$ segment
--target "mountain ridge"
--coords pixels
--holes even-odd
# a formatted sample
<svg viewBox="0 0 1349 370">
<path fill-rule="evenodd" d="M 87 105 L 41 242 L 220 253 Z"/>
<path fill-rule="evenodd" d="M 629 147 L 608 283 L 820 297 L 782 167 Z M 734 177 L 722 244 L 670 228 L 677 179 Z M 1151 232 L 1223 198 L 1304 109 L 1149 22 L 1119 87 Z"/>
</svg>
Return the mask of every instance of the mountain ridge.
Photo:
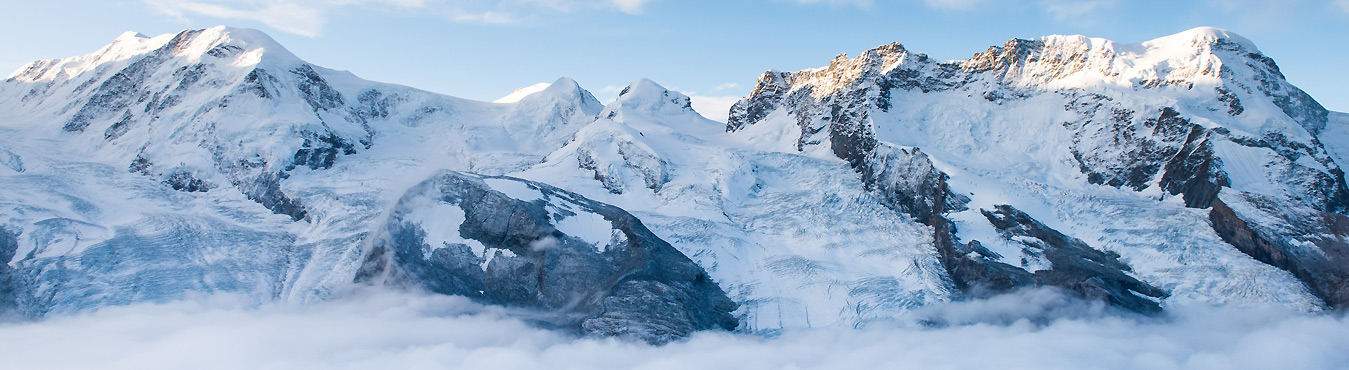
<svg viewBox="0 0 1349 370">
<path fill-rule="evenodd" d="M 962 61 L 936 62 L 893 43 L 804 72 L 767 71 L 724 124 L 701 117 L 684 94 L 640 78 L 606 106 L 568 77 L 507 103 L 480 102 L 371 81 L 306 63 L 257 31 L 220 27 L 152 37 L 128 33 L 91 55 L 31 63 L 0 83 L 2 185 L 1 236 L 14 234 L 14 254 L 2 272 L 16 309 L 30 316 L 75 312 L 109 305 L 178 299 L 200 292 L 241 293 L 256 301 L 314 302 L 332 298 L 350 284 L 386 284 L 473 296 L 470 286 L 495 281 L 498 303 L 545 309 L 572 330 L 665 342 L 697 330 L 718 328 L 765 334 L 800 327 L 867 325 L 911 319 L 915 308 L 938 302 L 985 297 L 1031 286 L 1049 286 L 1128 311 L 1155 314 L 1181 304 L 1280 305 L 1311 311 L 1342 307 L 1343 269 L 1335 269 L 1346 232 L 1339 220 L 1349 206 L 1339 162 L 1346 121 L 1288 83 L 1273 62 L 1244 37 L 1205 27 L 1135 45 L 1067 35 L 1012 41 Z M 631 284 L 596 280 L 620 261 L 663 261 L 695 273 L 631 275 Z M 461 197 L 482 195 L 532 216 L 480 219 Z M 535 250 L 545 235 L 600 252 L 561 262 Z M 537 232 L 507 245 L 472 230 L 497 230 L 501 221 Z M 564 305 L 548 281 L 563 281 L 600 303 Z M 606 256 L 609 245 L 629 245 L 635 251 L 664 243 L 651 258 Z M 505 266 L 548 278 L 533 283 L 499 279 Z M 422 200 L 428 183 L 449 200 Z M 535 196 L 545 185 L 567 195 Z M 402 271 L 396 279 L 370 278 L 386 271 Z M 1331 257 L 1302 253 L 1309 244 Z M 631 218 L 645 233 L 616 221 Z"/>
</svg>

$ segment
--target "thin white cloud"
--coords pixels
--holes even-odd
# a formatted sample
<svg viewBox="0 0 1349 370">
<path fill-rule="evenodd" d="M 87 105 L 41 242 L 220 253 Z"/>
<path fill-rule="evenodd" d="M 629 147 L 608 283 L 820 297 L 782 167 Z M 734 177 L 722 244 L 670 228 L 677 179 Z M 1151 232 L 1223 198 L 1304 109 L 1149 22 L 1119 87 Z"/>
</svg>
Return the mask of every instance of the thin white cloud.
<svg viewBox="0 0 1349 370">
<path fill-rule="evenodd" d="M 694 110 L 706 118 L 725 123 L 728 119 L 730 107 L 742 98 L 738 96 L 708 96 L 690 95 L 690 101 L 691 105 Z"/>
<path fill-rule="evenodd" d="M 1339 8 L 1347 14 L 1349 14 L 1349 0 L 1336 0 L 1332 3 Z"/>
<path fill-rule="evenodd" d="M 492 11 L 472 12 L 459 9 L 452 9 L 446 12 L 450 20 L 461 23 L 496 24 L 510 24 L 519 23 L 520 19 L 516 15 L 509 13 Z"/>
<path fill-rule="evenodd" d="M 1261 8 L 1276 8 L 1285 6 L 1289 2 L 1293 0 L 1284 0 L 1276 2 L 1272 2 L 1265 0 L 1206 0 L 1206 3 L 1221 10 L 1229 12 L 1237 12 L 1247 10 L 1261 10 Z"/>
<path fill-rule="evenodd" d="M 951 10 L 972 10 L 977 8 L 981 5 L 988 4 L 991 0 L 924 0 L 924 3 L 931 7 L 940 9 Z"/>
<path fill-rule="evenodd" d="M 1278 1 L 1258 0 L 1206 0 L 1205 2 L 1212 11 L 1222 13 L 1224 17 L 1229 20 L 1228 25 L 1244 31 L 1265 30 L 1279 30 L 1300 26 L 1299 19 L 1304 16 L 1297 10 L 1306 9 L 1308 0 L 1282 0 Z M 1319 4 L 1335 4 L 1325 2 L 1321 0 L 1311 0 Z M 1345 0 L 1331 0 L 1337 2 L 1342 2 Z"/>
<path fill-rule="evenodd" d="M 862 7 L 868 7 L 873 4 L 873 0 L 796 0 L 794 1 L 800 4 L 815 4 L 838 5 L 848 5 Z"/>
<path fill-rule="evenodd" d="M 1058 20 L 1083 21 L 1088 21 L 1101 11 L 1112 8 L 1118 5 L 1117 0 L 1041 0 L 1039 3 L 1045 11 Z"/>
<path fill-rule="evenodd" d="M 141 0 L 156 12 L 177 19 L 186 21 L 191 17 L 206 17 L 229 20 L 255 21 L 280 31 L 313 37 L 321 36 L 331 13 L 352 9 L 401 12 L 409 14 L 439 16 L 451 22 L 489 24 L 518 24 L 553 13 L 562 13 L 584 11 L 612 11 L 639 15 L 653 0 L 186 0 Z"/>
<path fill-rule="evenodd" d="M 592 90 L 592 94 L 600 101 L 605 104 L 612 102 L 617 99 L 618 95 L 626 86 L 608 85 L 598 90 Z"/>
<path fill-rule="evenodd" d="M 922 0 L 921 2 L 928 7 L 945 10 L 974 10 L 985 4 L 990 3 L 997 0 Z M 875 5 L 876 1 L 872 0 L 793 0 L 795 3 L 807 5 L 821 4 L 835 6 L 854 6 L 860 8 L 868 8 Z M 907 0 L 910 2 L 918 2 L 918 0 Z"/>
<path fill-rule="evenodd" d="M 184 21 L 190 16 L 204 16 L 228 20 L 252 20 L 285 32 L 314 37 L 320 36 L 326 23 L 323 11 L 319 8 L 293 3 L 282 2 L 259 4 L 249 7 L 242 7 L 229 3 L 165 0 L 146 0 L 144 1 L 159 13 Z"/>
<path fill-rule="evenodd" d="M 1102 11 L 1117 7 L 1120 0 L 1040 0 L 1035 2 L 1027 2 L 1061 21 L 1091 22 Z M 993 9 L 1018 2 L 1003 0 L 921 0 L 921 4 L 932 9 L 951 11 L 975 11 Z M 855 6 L 859 8 L 866 8 L 875 4 L 874 0 L 792 0 L 796 3 L 809 5 L 814 4 L 823 4 L 841 6 Z M 1206 0 L 1216 3 L 1225 8 L 1239 7 L 1231 3 L 1261 1 L 1265 0 Z M 1341 3 L 1346 3 L 1346 10 L 1349 11 L 1349 0 L 1332 0 Z M 919 0 L 906 0 L 907 3 L 919 3 Z"/>
<path fill-rule="evenodd" d="M 642 12 L 645 5 L 652 0 L 608 0 L 621 11 L 630 14 L 637 14 Z"/>
<path fill-rule="evenodd" d="M 729 89 L 733 89 L 738 87 L 740 86 L 736 83 L 732 82 L 729 82 L 713 87 L 712 91 L 721 91 Z"/>
</svg>

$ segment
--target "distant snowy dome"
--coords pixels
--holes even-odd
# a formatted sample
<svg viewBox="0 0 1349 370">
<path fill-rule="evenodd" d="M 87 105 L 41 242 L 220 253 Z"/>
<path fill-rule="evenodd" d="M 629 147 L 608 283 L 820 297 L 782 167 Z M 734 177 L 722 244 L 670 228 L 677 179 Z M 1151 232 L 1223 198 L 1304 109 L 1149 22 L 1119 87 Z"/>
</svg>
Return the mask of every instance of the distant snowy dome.
<svg viewBox="0 0 1349 370">
<path fill-rule="evenodd" d="M 139 32 L 133 31 L 127 31 L 117 37 L 114 41 L 118 41 L 134 39 L 145 39 L 150 37 Z"/>
<path fill-rule="evenodd" d="M 512 93 L 493 101 L 493 103 L 515 103 L 527 96 L 544 90 L 553 85 L 549 83 L 540 83 L 515 89 Z"/>
<path fill-rule="evenodd" d="M 691 101 L 689 97 L 681 93 L 670 90 L 651 80 L 643 78 L 635 81 L 621 91 L 619 97 L 605 109 L 614 112 L 620 107 L 627 110 L 638 110 L 649 113 L 663 112 L 667 114 L 692 113 Z"/>
<path fill-rule="evenodd" d="M 1143 43 L 1146 46 L 1168 45 L 1187 46 L 1191 46 L 1208 45 L 1219 42 L 1227 42 L 1235 44 L 1248 51 L 1257 53 L 1260 51 L 1253 42 L 1246 38 L 1237 34 L 1223 29 L 1212 27 L 1198 27 L 1172 35 L 1159 38 Z"/>
</svg>

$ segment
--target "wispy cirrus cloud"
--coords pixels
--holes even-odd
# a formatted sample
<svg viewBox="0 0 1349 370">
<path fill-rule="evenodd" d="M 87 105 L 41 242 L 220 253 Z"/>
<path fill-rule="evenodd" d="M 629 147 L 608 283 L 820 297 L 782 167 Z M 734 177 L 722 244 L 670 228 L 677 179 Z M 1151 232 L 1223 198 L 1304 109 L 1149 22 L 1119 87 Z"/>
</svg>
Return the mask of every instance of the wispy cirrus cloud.
<svg viewBox="0 0 1349 370">
<path fill-rule="evenodd" d="M 354 9 L 436 16 L 440 16 L 451 22 L 486 24 L 516 24 L 551 13 L 564 13 L 584 11 L 611 11 L 629 14 L 641 14 L 652 0 L 271 0 L 141 0 L 157 13 L 185 21 L 193 17 L 205 17 L 227 20 L 255 21 L 280 31 L 317 38 L 322 35 L 329 17 L 334 13 Z"/>
<path fill-rule="evenodd" d="M 653 0 L 610 0 L 609 2 L 616 6 L 620 11 L 631 14 L 636 14 L 642 12 L 647 3 L 651 2 Z"/>
<path fill-rule="evenodd" d="M 157 12 L 186 22 L 191 16 L 203 16 L 227 20 L 247 20 L 256 21 L 285 32 L 313 37 L 319 36 L 326 23 L 326 18 L 320 8 L 292 3 L 262 3 L 249 6 L 241 6 L 227 2 L 213 2 L 158 0 L 143 0 Z"/>
<path fill-rule="evenodd" d="M 973 10 L 993 2 L 990 0 L 924 0 L 923 3 L 930 7 L 946 10 Z"/>
<path fill-rule="evenodd" d="M 809 5 L 814 4 L 837 5 L 849 6 L 868 7 L 873 4 L 873 0 L 794 0 L 795 3 Z"/>
<path fill-rule="evenodd" d="M 1061 21 L 1068 20 L 1082 20 L 1093 16 L 1104 10 L 1116 7 L 1119 1 L 1113 0 L 1043 0 L 1038 3 L 1044 11 L 1056 19 Z"/>
<path fill-rule="evenodd" d="M 727 122 L 731 106 L 743 98 L 735 95 L 727 96 L 712 96 L 690 95 L 691 104 L 693 109 L 700 114 L 709 119 L 720 122 Z"/>
<path fill-rule="evenodd" d="M 739 84 L 732 82 L 727 82 L 716 86 L 711 89 L 714 91 L 725 91 L 723 90 L 738 88 Z"/>
<path fill-rule="evenodd" d="M 932 8 L 954 10 L 968 10 L 973 9 L 982 4 L 992 0 L 922 0 L 921 3 Z M 838 6 L 854 6 L 860 8 L 869 8 L 877 3 L 873 0 L 792 0 L 798 4 L 809 5 L 820 4 Z M 915 0 L 911 2 L 919 2 Z"/>
<path fill-rule="evenodd" d="M 1046 13 L 1061 21 L 1066 20 L 1079 20 L 1086 17 L 1091 17 L 1103 10 L 1115 7 L 1119 4 L 1119 0 L 1042 0 L 1026 4 Z M 933 9 L 947 11 L 977 11 L 1003 8 L 1007 6 L 1018 6 L 1020 2 L 1005 0 L 910 0 L 903 2 L 896 2 L 910 5 L 918 5 Z M 794 0 L 795 3 L 807 5 L 814 4 L 843 5 L 855 6 L 859 8 L 867 8 L 877 4 L 872 0 Z M 895 3 L 883 3 L 888 6 Z M 1335 0 L 1340 1 L 1349 2 L 1349 0 Z"/>
</svg>

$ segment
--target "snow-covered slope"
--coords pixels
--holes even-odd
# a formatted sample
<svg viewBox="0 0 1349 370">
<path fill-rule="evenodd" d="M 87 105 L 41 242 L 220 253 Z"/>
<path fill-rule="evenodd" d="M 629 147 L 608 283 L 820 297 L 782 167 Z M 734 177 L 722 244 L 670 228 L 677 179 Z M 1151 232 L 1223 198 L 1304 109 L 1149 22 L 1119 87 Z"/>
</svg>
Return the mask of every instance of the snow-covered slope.
<svg viewBox="0 0 1349 370">
<path fill-rule="evenodd" d="M 688 97 L 641 79 L 626 88 L 616 101 L 605 107 L 598 120 L 578 132 L 571 143 L 548 157 L 546 162 L 515 175 L 537 181 L 545 181 L 627 209 L 648 224 L 654 232 L 703 265 L 741 305 L 742 324 L 747 330 L 762 331 L 815 326 L 858 326 L 879 318 L 895 318 L 910 308 L 952 299 L 952 289 L 931 246 L 930 231 L 885 207 L 871 195 L 843 161 L 760 150 L 726 133 L 724 125 L 704 118 L 689 108 Z"/>
<path fill-rule="evenodd" d="M 356 282 L 412 286 L 559 314 L 542 320 L 600 333 L 664 341 L 696 329 L 737 327 L 754 333 L 801 327 L 856 326 L 906 318 L 913 308 L 1042 284 L 1145 314 L 1182 304 L 1281 305 L 1309 311 L 1341 305 L 1343 220 L 1349 201 L 1339 164 L 1349 151 L 1349 117 L 1328 111 L 1282 78 L 1277 66 L 1249 41 L 1220 29 L 1198 29 L 1135 45 L 1070 35 L 1011 41 L 962 61 L 935 61 L 892 43 L 811 71 L 764 73 L 753 93 L 733 107 L 727 125 L 706 119 L 693 110 L 688 97 L 648 80 L 636 80 L 606 107 L 569 78 L 525 88 L 493 103 L 472 101 L 376 82 L 305 63 L 259 32 L 221 27 L 154 37 L 128 33 L 92 55 L 32 63 L 0 83 L 0 255 L 0 304 L 36 316 L 125 303 L 179 299 L 205 293 L 237 293 L 259 302 L 324 300 Z M 551 283 L 591 300 L 566 301 Z"/>
</svg>

